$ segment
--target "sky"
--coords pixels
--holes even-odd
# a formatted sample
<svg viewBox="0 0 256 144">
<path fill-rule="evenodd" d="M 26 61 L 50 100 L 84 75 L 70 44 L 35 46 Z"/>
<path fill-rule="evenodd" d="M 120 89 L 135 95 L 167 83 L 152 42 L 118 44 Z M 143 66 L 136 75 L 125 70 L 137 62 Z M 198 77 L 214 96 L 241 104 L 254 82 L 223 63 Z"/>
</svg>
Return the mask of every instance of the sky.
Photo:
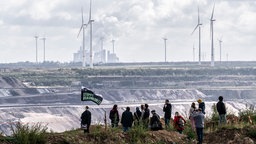
<svg viewBox="0 0 256 144">
<path fill-rule="evenodd" d="M 191 34 L 197 24 L 198 8 L 199 7 L 201 23 L 202 51 L 202 61 L 209 61 L 211 58 L 210 19 L 214 3 L 214 0 L 92 0 L 93 37 L 93 51 L 100 51 L 100 38 L 104 37 L 103 48 L 112 52 L 112 45 L 111 40 L 115 39 L 115 52 L 119 58 L 120 62 L 161 62 L 165 61 L 165 50 L 163 38 L 167 38 L 166 45 L 166 58 L 168 62 L 184 61 L 194 61 L 193 46 L 195 50 L 195 61 L 198 61 L 198 29 L 192 34 Z M 73 59 L 73 54 L 79 50 L 82 44 L 82 35 L 77 37 L 81 23 L 81 10 L 83 7 L 84 18 L 86 22 L 88 21 L 89 9 L 89 0 L 0 0 L 0 63 L 24 62 L 25 61 L 36 62 L 36 44 L 35 35 L 39 35 L 38 44 L 38 61 L 43 62 L 43 42 L 42 37 L 46 38 L 45 45 L 46 61 L 71 62 Z M 256 0 L 215 0 L 214 23 L 214 52 L 216 61 L 220 61 L 220 50 L 219 39 L 221 39 L 222 54 L 221 56 L 223 61 L 256 61 Z M 85 48 L 89 50 L 89 26 L 85 31 Z"/>
</svg>

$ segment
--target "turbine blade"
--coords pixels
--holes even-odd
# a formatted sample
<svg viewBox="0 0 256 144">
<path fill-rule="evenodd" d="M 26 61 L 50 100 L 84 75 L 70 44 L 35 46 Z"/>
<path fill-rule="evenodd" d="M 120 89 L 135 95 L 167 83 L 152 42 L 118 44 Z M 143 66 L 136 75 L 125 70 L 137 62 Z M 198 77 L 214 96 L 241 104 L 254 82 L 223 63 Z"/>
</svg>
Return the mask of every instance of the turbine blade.
<svg viewBox="0 0 256 144">
<path fill-rule="evenodd" d="M 83 15 L 83 8 L 81 8 L 81 12 L 82 20 L 82 25 L 81 26 L 78 34 L 77 36 L 78 38 L 83 27 L 84 22 Z"/>
<path fill-rule="evenodd" d="M 199 26 L 199 24 L 196 25 L 198 26 L 196 26 L 191 34 L 191 36 L 194 32 Z"/>
<path fill-rule="evenodd" d="M 78 38 L 83 27 L 83 24 L 82 24 L 78 34 L 77 37 Z"/>
<path fill-rule="evenodd" d="M 89 22 L 91 19 L 91 0 L 90 1 L 90 5 L 89 18 Z"/>
<path fill-rule="evenodd" d="M 211 20 L 213 20 L 214 10 L 215 6 L 215 2 L 212 10 Z"/>
<path fill-rule="evenodd" d="M 82 20 L 82 25 L 84 23 L 83 12 L 83 8 L 81 8 Z"/>
<path fill-rule="evenodd" d="M 198 7 L 198 24 L 200 24 L 200 20 L 199 11 L 199 5 Z"/>
</svg>

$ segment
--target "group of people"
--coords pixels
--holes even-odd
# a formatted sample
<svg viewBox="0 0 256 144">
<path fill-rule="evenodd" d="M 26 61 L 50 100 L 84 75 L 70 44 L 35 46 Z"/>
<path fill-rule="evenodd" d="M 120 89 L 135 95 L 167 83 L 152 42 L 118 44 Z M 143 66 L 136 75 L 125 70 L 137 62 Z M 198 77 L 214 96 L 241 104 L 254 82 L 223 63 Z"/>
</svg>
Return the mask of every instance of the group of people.
<svg viewBox="0 0 256 144">
<path fill-rule="evenodd" d="M 201 100 L 203 99 L 198 99 L 197 102 L 199 103 L 198 108 L 197 110 L 196 105 L 194 102 L 191 105 L 189 112 L 189 117 L 191 124 L 192 129 L 197 132 L 197 139 L 199 144 L 202 144 L 203 140 L 203 131 L 204 127 L 205 109 L 205 103 Z M 226 107 L 223 101 L 223 96 L 219 96 L 218 100 L 219 100 L 216 106 L 217 111 L 219 115 L 219 125 L 227 124 L 226 123 Z"/>
<path fill-rule="evenodd" d="M 122 113 L 121 120 L 120 119 L 118 110 L 118 106 L 115 104 L 111 110 L 110 109 L 109 118 L 111 122 L 111 127 L 117 127 L 120 121 L 124 132 L 126 132 L 134 125 L 139 125 L 148 128 L 148 127 L 152 130 L 159 130 L 163 129 L 160 117 L 155 110 L 151 111 L 152 116 L 150 117 L 150 110 L 148 104 L 141 105 L 141 107 L 136 107 L 136 110 L 133 114 L 130 110 L 130 107 L 126 107 L 126 110 Z M 205 114 L 205 104 L 202 99 L 198 99 L 198 108 L 196 108 L 196 104 L 193 102 L 189 110 L 189 118 L 191 125 L 192 129 L 196 132 L 199 144 L 201 144 L 203 140 L 203 134 Z M 89 133 L 89 129 L 91 122 L 91 113 L 88 106 L 86 106 L 86 110 L 82 113 L 81 118 L 81 126 L 84 130 L 84 133 Z M 170 123 L 172 111 L 172 106 L 169 100 L 165 100 L 165 103 L 163 107 L 165 128 L 167 129 L 170 128 Z M 219 101 L 216 106 L 216 108 L 219 114 L 219 124 L 226 124 L 226 108 L 223 102 L 223 97 L 219 95 Z M 180 112 L 176 112 L 173 121 L 173 125 L 176 130 L 180 133 L 182 133 L 184 129 L 184 125 L 187 121 L 178 113 Z"/>
<path fill-rule="evenodd" d="M 121 119 L 121 123 L 123 127 L 123 131 L 125 132 L 129 130 L 132 126 L 133 124 L 135 125 L 139 125 L 146 126 L 148 125 L 150 121 L 150 111 L 148 107 L 148 104 L 144 104 L 146 105 L 141 105 L 141 107 L 136 107 L 136 110 L 133 114 L 130 110 L 130 107 L 126 107 L 126 109 L 122 114 Z M 109 116 L 109 118 L 111 122 L 111 127 L 117 127 L 120 120 L 119 115 L 119 113 L 117 109 L 117 105 L 115 104 L 111 110 Z M 151 112 L 153 115 L 155 112 L 153 109 Z M 154 114 L 152 118 L 155 119 L 155 118 Z M 160 121 L 160 117 L 157 115 L 159 118 L 159 123 Z M 151 121 L 152 123 L 152 120 Z"/>
</svg>

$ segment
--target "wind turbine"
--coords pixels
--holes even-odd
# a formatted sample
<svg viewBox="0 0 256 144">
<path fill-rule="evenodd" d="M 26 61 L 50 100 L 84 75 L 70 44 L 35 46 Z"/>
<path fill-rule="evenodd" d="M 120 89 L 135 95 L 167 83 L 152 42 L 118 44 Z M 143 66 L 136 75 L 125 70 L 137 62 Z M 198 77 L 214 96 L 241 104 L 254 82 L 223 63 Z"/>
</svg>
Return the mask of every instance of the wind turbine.
<svg viewBox="0 0 256 144">
<path fill-rule="evenodd" d="M 222 44 L 222 36 L 219 40 L 218 38 L 220 49 L 220 64 L 222 61 L 222 46 L 221 48 Z"/>
<path fill-rule="evenodd" d="M 199 29 L 199 65 L 201 65 L 201 27 L 202 23 L 200 21 L 199 10 L 199 6 L 198 9 L 198 22 L 192 33 L 192 35 L 197 28 Z"/>
<path fill-rule="evenodd" d="M 45 44 L 46 38 L 44 36 L 43 38 L 39 38 L 43 41 L 44 53 L 44 61 L 42 62 L 45 62 Z"/>
<path fill-rule="evenodd" d="M 165 50 L 165 63 L 166 61 L 166 44 L 167 38 L 164 37 L 163 40 L 164 40 Z"/>
<path fill-rule="evenodd" d="M 211 41 L 211 66 L 214 66 L 214 39 L 213 32 L 214 34 L 213 27 L 213 21 L 214 23 L 215 19 L 213 19 L 214 10 L 215 6 L 215 2 L 213 7 L 211 16 L 210 21 L 210 27 Z"/>
<path fill-rule="evenodd" d="M 85 67 L 85 38 L 84 40 L 85 36 L 85 27 L 88 25 L 84 24 L 83 11 L 83 9 L 81 9 L 82 17 L 82 23 L 78 34 L 77 37 L 79 37 L 81 31 L 83 31 L 82 42 L 83 55 L 82 56 L 82 66 Z"/>
<path fill-rule="evenodd" d="M 37 44 L 38 36 L 36 35 L 34 36 L 36 43 L 36 62 L 38 65 L 38 49 Z"/>
</svg>

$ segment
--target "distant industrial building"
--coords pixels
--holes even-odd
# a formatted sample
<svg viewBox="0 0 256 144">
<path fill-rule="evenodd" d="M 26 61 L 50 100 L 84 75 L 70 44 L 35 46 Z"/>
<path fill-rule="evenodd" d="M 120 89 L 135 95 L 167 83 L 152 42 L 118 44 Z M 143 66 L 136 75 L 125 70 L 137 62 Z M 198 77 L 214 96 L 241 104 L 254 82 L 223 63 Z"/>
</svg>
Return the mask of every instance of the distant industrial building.
<svg viewBox="0 0 256 144">
<path fill-rule="evenodd" d="M 119 58 L 117 57 L 115 53 L 110 53 L 110 51 L 108 51 L 107 56 L 107 63 L 114 63 L 119 62 Z"/>
<path fill-rule="evenodd" d="M 119 59 L 115 53 L 110 53 L 110 51 L 107 51 L 104 49 L 101 51 L 94 52 L 93 58 L 93 62 L 94 64 L 101 63 L 114 63 L 119 62 Z M 83 51 L 81 47 L 77 52 L 73 54 L 73 62 L 82 62 L 83 60 Z M 85 53 L 85 60 L 86 64 L 89 64 L 90 60 L 90 52 L 86 50 Z"/>
</svg>

